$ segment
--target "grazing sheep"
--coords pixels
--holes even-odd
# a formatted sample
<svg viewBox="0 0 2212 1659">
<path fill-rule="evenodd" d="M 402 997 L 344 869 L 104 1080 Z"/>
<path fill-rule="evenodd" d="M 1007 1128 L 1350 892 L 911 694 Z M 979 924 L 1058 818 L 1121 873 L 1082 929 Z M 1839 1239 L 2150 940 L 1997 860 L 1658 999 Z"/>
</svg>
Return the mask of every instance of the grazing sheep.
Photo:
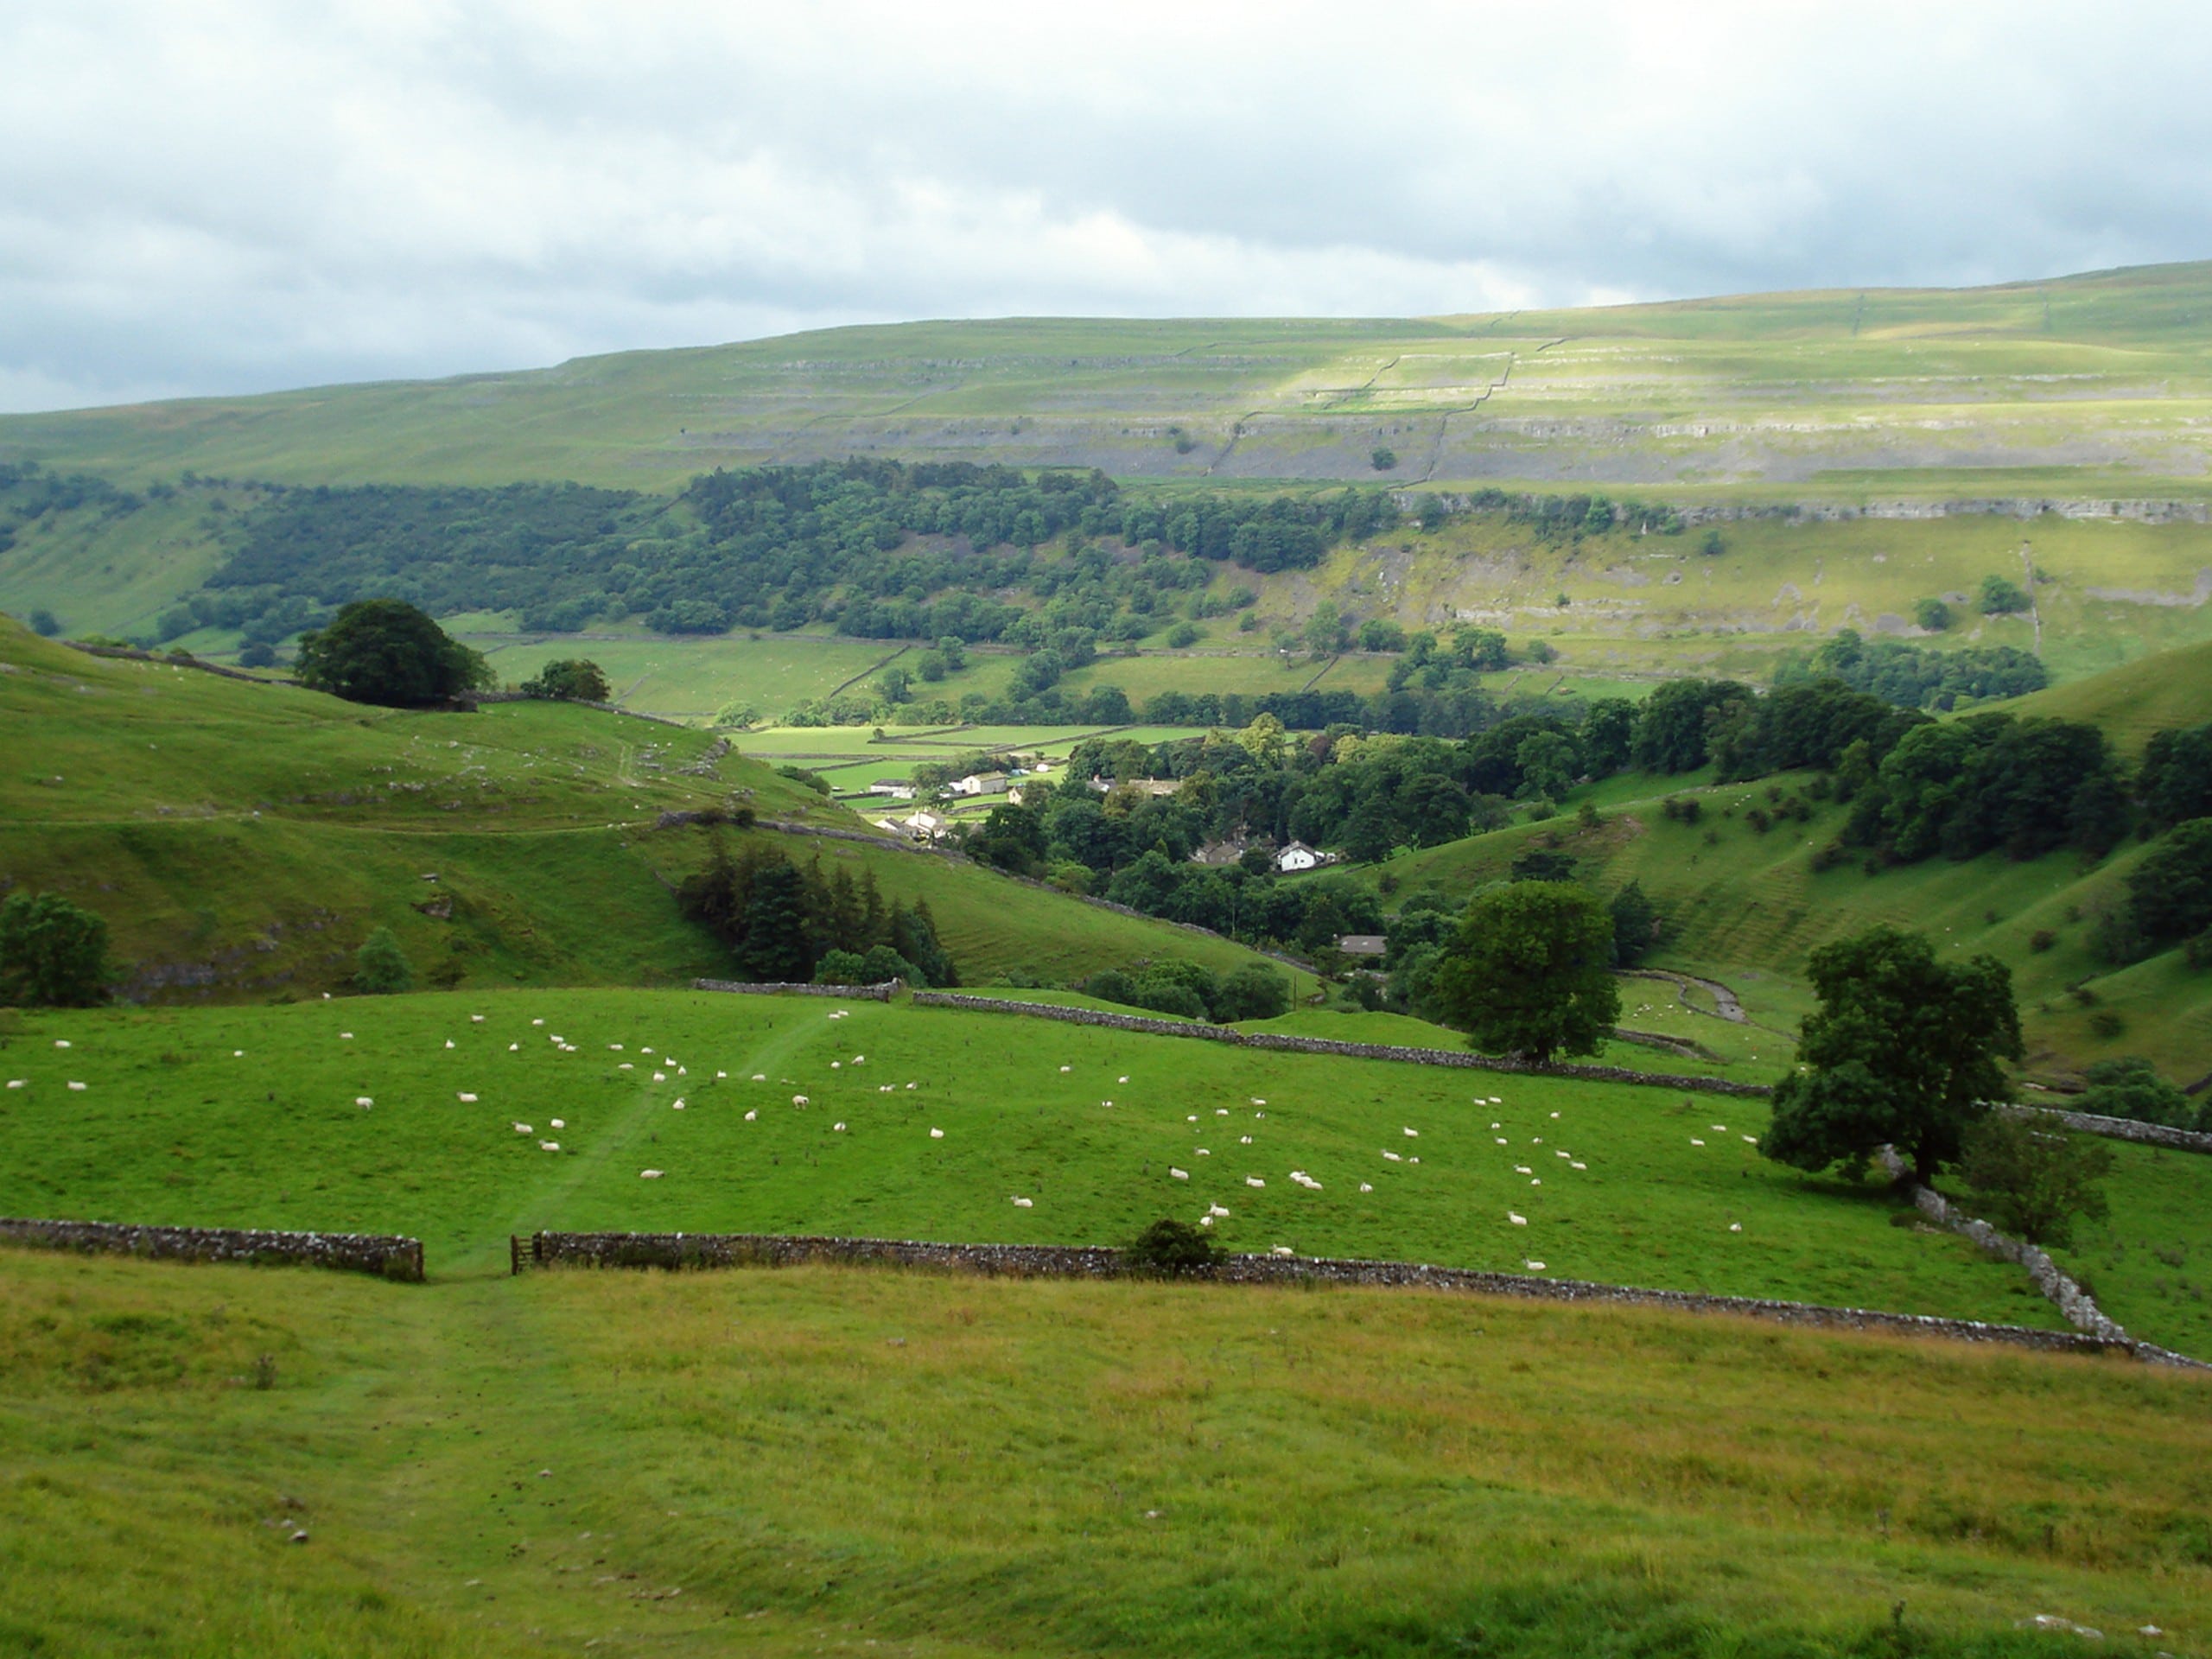
<svg viewBox="0 0 2212 1659">
<path fill-rule="evenodd" d="M 1255 1188 L 1264 1188 L 1266 1182 L 1261 1178 L 1248 1176 L 1245 1179 L 1245 1183 L 1248 1186 Z"/>
<path fill-rule="evenodd" d="M 1518 1214 L 1509 1211 L 1509 1220 L 1510 1224 L 1518 1226 L 1526 1226 L 1528 1223 L 1527 1218 Z"/>
<path fill-rule="evenodd" d="M 750 1080 L 758 1082 L 766 1080 L 765 1073 L 753 1073 Z"/>
<path fill-rule="evenodd" d="M 833 1124 L 833 1132 L 842 1133 L 846 1131 L 847 1126 L 844 1122 L 841 1121 Z"/>
<path fill-rule="evenodd" d="M 54 1039 L 54 1048 L 66 1050 L 73 1046 L 69 1039 Z"/>
<path fill-rule="evenodd" d="M 1374 1189 L 1370 1183 L 1362 1182 L 1359 1185 L 1359 1191 L 1363 1193 L 1371 1193 Z"/>
<path fill-rule="evenodd" d="M 1274 1246 L 1271 1251 L 1272 1255 L 1278 1257 L 1290 1257 L 1294 1256 L 1295 1253 L 1292 1247 L 1285 1245 Z"/>
<path fill-rule="evenodd" d="M 930 1138 L 939 1140 L 944 1138 L 944 1131 L 938 1128 L 931 1128 L 929 1131 Z"/>
<path fill-rule="evenodd" d="M 540 1149 L 549 1153 L 556 1153 L 561 1149 L 558 1141 L 539 1141 Z"/>
<path fill-rule="evenodd" d="M 791 1098 L 793 1107 L 804 1107 L 810 1103 L 808 1096 L 803 1094 L 795 1094 Z"/>
<path fill-rule="evenodd" d="M 550 1126 L 556 1130 L 562 1130 L 565 1128 L 565 1121 L 559 1118 L 550 1119 Z"/>
<path fill-rule="evenodd" d="M 358 1107 L 365 1109 L 372 1108 L 374 1103 L 372 1097 L 365 1096 L 355 1096 L 355 1103 Z"/>
<path fill-rule="evenodd" d="M 646 1169 L 640 1172 L 640 1178 L 646 1179 L 658 1179 L 663 1177 L 664 1172 L 658 1169 Z"/>
<path fill-rule="evenodd" d="M 473 1092 L 457 1092 L 457 1100 L 462 1103 L 477 1103 L 478 1098 L 477 1095 Z"/>
<path fill-rule="evenodd" d="M 1186 1180 L 1190 1179 L 1188 1172 L 1171 1166 L 1168 1172 L 1172 1179 L 1181 1180 Z"/>
<path fill-rule="evenodd" d="M 1703 1140 L 1694 1137 L 1690 1137 L 1690 1144 L 1695 1147 L 1703 1147 L 1707 1144 Z"/>
<path fill-rule="evenodd" d="M 6 1086 L 10 1089 L 19 1089 L 26 1086 L 26 1079 L 10 1079 Z"/>
<path fill-rule="evenodd" d="M 1578 1160 L 1573 1160 L 1570 1165 L 1571 1168 L 1580 1171 L 1587 1169 L 1586 1163 Z"/>
<path fill-rule="evenodd" d="M 1740 1223 L 1731 1223 L 1728 1230 L 1732 1233 L 1740 1233 L 1743 1230 Z"/>
<path fill-rule="evenodd" d="M 534 1135 L 535 1131 L 532 1125 L 518 1122 L 512 1123 L 512 1128 L 517 1134 L 527 1136 Z"/>
<path fill-rule="evenodd" d="M 483 1023 L 486 1017 L 480 1014 L 472 1014 L 470 1017 L 472 1023 Z"/>
<path fill-rule="evenodd" d="M 455 1047 L 454 1043 L 449 1039 L 445 1040 L 443 1046 L 445 1049 L 450 1050 Z"/>
<path fill-rule="evenodd" d="M 1012 1202 L 1016 1207 L 1029 1208 L 1033 1207 L 1032 1200 L 1026 1197 L 1014 1197 Z"/>
<path fill-rule="evenodd" d="M 508 1052 L 516 1052 L 519 1051 L 519 1046 L 518 1043 L 511 1043 L 508 1046 Z"/>
<path fill-rule="evenodd" d="M 1546 1263 L 1541 1261 L 1534 1260 L 1525 1260 L 1525 1266 L 1528 1270 L 1534 1272 L 1541 1272 L 1546 1270 Z"/>
<path fill-rule="evenodd" d="M 744 1114 L 744 1121 L 750 1122 L 755 1121 L 757 1117 L 757 1111 L 749 1109 Z"/>
<path fill-rule="evenodd" d="M 339 1033 L 339 1036 L 341 1040 L 351 1040 L 353 1037 L 353 1033 L 348 1030 Z"/>
<path fill-rule="evenodd" d="M 83 1081 L 67 1081 L 67 1087 L 69 1091 L 85 1091 L 88 1086 Z"/>
</svg>

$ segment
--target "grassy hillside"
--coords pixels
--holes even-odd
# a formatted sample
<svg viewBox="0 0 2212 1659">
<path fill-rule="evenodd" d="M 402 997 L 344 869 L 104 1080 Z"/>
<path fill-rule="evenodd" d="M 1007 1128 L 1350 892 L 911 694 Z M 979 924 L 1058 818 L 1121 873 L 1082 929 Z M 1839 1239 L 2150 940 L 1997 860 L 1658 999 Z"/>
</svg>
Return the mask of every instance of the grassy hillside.
<svg viewBox="0 0 2212 1659">
<path fill-rule="evenodd" d="M 464 715 L 372 709 L 286 686 L 246 684 L 169 664 L 92 658 L 0 621 L 0 715 L 14 736 L 0 782 L 0 881 L 64 892 L 107 917 L 131 995 L 158 999 L 313 995 L 341 987 L 368 927 L 391 925 L 421 969 L 443 983 L 667 983 L 728 969 L 718 947 L 677 914 L 670 887 L 707 855 L 704 831 L 653 829 L 660 812 L 748 803 L 764 816 L 856 830 L 861 821 L 758 761 L 713 754 L 706 734 L 556 704 L 515 702 Z M 1254 959 L 1242 948 L 1022 887 L 972 867 L 887 849 L 784 836 L 792 855 L 873 870 L 887 899 L 928 899 L 964 973 L 1062 978 L 1142 957 L 1183 956 L 1219 969 Z"/>
<path fill-rule="evenodd" d="M 2052 1656 L 2080 1651 L 2082 1637 L 2019 1628 L 2037 1613 L 2073 1620 L 2146 1652 L 2201 1653 L 2212 1629 L 2201 1472 L 2209 1455 L 2202 1382 L 2144 1369 L 1637 1313 L 1402 1295 L 958 1280 L 810 1270 L 676 1276 L 565 1274 L 418 1287 L 250 1268 L 198 1268 L 0 1254 L 1 1633 L 17 1650 L 171 1656 L 743 1654 L 1429 1656 L 1436 1653 Z"/>
<path fill-rule="evenodd" d="M 1758 296 L 1579 311 L 1401 321 L 1027 319 L 837 329 L 742 344 L 580 359 L 551 369 L 0 419 L 0 460 L 28 456 L 143 482 L 183 473 L 305 481 L 557 479 L 661 489 L 708 467 L 868 454 L 1096 467 L 1119 476 L 1277 480 L 1374 479 L 1373 449 L 1395 451 L 1394 479 L 1410 483 L 1505 480 L 1777 491 L 1847 499 L 1893 493 L 2202 495 L 2212 264 L 2144 268 L 1973 290 L 1877 290 Z"/>
</svg>

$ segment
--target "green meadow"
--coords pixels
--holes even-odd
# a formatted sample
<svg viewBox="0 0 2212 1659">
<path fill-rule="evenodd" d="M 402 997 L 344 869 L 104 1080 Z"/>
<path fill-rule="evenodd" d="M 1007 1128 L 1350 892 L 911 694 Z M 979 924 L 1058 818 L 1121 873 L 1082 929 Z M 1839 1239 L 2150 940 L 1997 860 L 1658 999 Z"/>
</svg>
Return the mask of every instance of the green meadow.
<svg viewBox="0 0 2212 1659">
<path fill-rule="evenodd" d="M 16 1087 L 0 1090 L 0 1213 L 406 1233 L 423 1237 L 435 1274 L 504 1262 L 507 1235 L 541 1228 L 796 1231 L 1018 1243 L 1116 1243 L 1163 1215 L 1210 1224 L 1227 1247 L 1404 1260 L 2051 1325 L 2057 1317 L 2020 1273 L 1947 1234 L 1922 1230 L 1883 1185 L 1808 1179 L 1758 1157 L 1762 1103 L 1632 1087 L 1261 1051 L 980 1013 L 682 992 L 538 991 L 339 1000 L 273 1007 L 27 1015 L 0 1055 Z M 2154 1341 L 2196 1337 L 2199 1306 L 2184 1294 L 2120 1302 L 2113 1314 Z"/>
<path fill-rule="evenodd" d="M 556 1273 L 410 1287 L 289 1271 L 149 1265 L 0 1251 L 0 1638 L 16 1652 L 169 1656 L 872 1655 L 1363 1655 L 1959 1656 L 2011 1659 L 2081 1652 L 2082 1637 L 2031 1627 L 2038 1615 L 2096 1628 L 2116 1651 L 2202 1654 L 2212 1626 L 2205 1382 L 2139 1366 L 1628 1311 L 1406 1294 L 992 1281 L 815 1269 L 687 1275 Z"/>
</svg>

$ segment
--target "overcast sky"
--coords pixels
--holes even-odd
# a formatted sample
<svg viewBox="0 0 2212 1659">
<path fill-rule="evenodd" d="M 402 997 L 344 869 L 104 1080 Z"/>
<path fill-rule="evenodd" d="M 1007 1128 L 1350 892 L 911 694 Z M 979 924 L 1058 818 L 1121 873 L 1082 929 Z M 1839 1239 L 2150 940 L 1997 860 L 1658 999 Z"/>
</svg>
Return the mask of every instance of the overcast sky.
<svg viewBox="0 0 2212 1659">
<path fill-rule="evenodd" d="M 880 4 L 234 0 L 0 0 L 0 410 L 533 365 L 604 350 L 715 342 L 855 321 L 1011 315 L 1426 314 L 1817 285 L 1975 283 L 2212 253 L 2212 11 L 2197 3 L 1851 3 L 1206 4 Z"/>
</svg>

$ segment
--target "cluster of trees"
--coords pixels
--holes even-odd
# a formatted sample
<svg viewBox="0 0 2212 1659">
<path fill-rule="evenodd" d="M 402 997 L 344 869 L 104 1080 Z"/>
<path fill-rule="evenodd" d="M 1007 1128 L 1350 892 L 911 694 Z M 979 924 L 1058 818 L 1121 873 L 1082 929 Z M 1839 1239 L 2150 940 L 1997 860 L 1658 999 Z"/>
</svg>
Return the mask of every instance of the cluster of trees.
<svg viewBox="0 0 2212 1659">
<path fill-rule="evenodd" d="M 596 620 L 636 617 L 664 632 L 718 632 L 735 626 L 785 630 L 824 620 L 852 636 L 1009 641 L 1044 648 L 1055 634 L 1082 629 L 1096 640 L 1140 638 L 1178 614 L 1204 620 L 1230 607 L 1198 594 L 1224 560 L 1264 572 L 1312 566 L 1339 539 L 1390 527 L 1396 512 L 1386 493 L 1357 489 L 1298 498 L 1205 493 L 1164 507 L 1124 504 L 1115 482 L 1100 473 L 857 460 L 838 463 L 720 471 L 696 478 L 677 499 L 567 484 L 500 486 L 262 486 L 263 499 L 238 519 L 233 549 L 204 588 L 162 620 L 169 639 L 203 625 L 236 627 L 271 644 L 349 601 L 372 594 L 397 597 L 436 613 L 513 608 L 529 630 L 576 632 Z M 58 502 L 100 481 L 41 480 L 37 489 Z M 1014 606 L 999 595 L 1024 589 L 1042 604 Z M 1046 558 L 1037 550 L 1059 539 L 1065 553 Z"/>
<path fill-rule="evenodd" d="M 1842 629 L 1810 653 L 1788 652 L 1777 665 L 1774 677 L 1776 686 L 1830 678 L 1900 707 L 1948 711 L 1967 702 L 2011 697 L 2044 689 L 2050 678 L 2039 658 L 2012 646 L 1971 647 L 1941 651 L 1894 640 L 1866 641 L 1855 630 Z M 1919 617 L 1923 626 L 1948 626 L 1948 608 L 1932 600 Z"/>
<path fill-rule="evenodd" d="M 1080 988 L 1088 995 L 1128 1007 L 1219 1023 L 1274 1018 L 1289 1011 L 1291 990 L 1287 976 L 1256 962 L 1217 976 L 1200 965 L 1181 960 L 1147 963 L 1132 969 L 1107 969 L 1093 975 Z"/>
<path fill-rule="evenodd" d="M 108 1000 L 111 978 L 107 959 L 108 931 L 105 918 L 57 894 L 17 893 L 0 902 L 0 1005 L 67 1007 L 94 1007 Z"/>
<path fill-rule="evenodd" d="M 327 626 L 301 636 L 295 671 L 301 684 L 353 701 L 392 707 L 418 707 L 439 702 L 496 682 L 482 655 L 451 638 L 428 615 L 412 605 L 394 598 L 355 601 L 342 606 Z"/>
<path fill-rule="evenodd" d="M 533 698 L 605 702 L 611 698 L 611 688 L 601 668 L 590 659 L 573 658 L 551 661 L 543 665 L 533 677 L 522 683 L 518 689 Z"/>
<path fill-rule="evenodd" d="M 817 859 L 802 868 L 771 842 L 750 839 L 735 856 L 719 836 L 705 866 L 683 880 L 677 897 L 683 914 L 709 928 L 731 951 L 734 963 L 749 979 L 766 982 L 878 982 L 895 976 L 922 988 L 957 985 L 957 965 L 940 941 L 926 900 L 886 904 L 871 870 L 858 880 L 843 867 L 825 876 Z"/>
</svg>

